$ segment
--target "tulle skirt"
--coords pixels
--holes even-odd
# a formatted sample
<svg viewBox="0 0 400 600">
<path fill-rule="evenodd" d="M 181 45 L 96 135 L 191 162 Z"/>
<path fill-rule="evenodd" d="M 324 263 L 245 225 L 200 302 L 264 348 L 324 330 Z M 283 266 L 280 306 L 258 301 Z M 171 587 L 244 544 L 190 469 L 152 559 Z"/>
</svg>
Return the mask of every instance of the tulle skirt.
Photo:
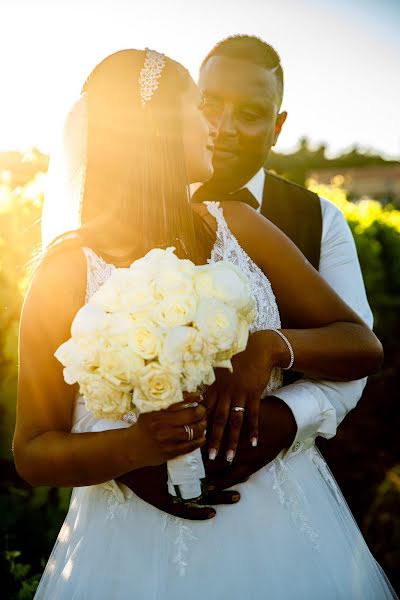
<svg viewBox="0 0 400 600">
<path fill-rule="evenodd" d="M 147 504 L 123 486 L 99 485 L 74 489 L 70 508 L 36 593 L 35 600 L 202 600 L 323 600 L 380 600 L 397 598 L 380 567 L 373 558 L 332 476 L 318 451 L 314 447 L 285 460 L 280 457 L 255 474 L 245 483 L 234 487 L 241 492 L 241 502 L 232 506 L 218 506 L 216 518 L 203 522 L 186 521 L 166 514 Z"/>
</svg>

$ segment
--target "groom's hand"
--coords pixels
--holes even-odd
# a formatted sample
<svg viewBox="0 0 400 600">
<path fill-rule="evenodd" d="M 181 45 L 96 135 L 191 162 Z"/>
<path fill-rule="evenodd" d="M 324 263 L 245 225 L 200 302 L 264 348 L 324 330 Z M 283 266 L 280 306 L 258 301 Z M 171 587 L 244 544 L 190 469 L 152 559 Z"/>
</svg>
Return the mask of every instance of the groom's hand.
<svg viewBox="0 0 400 600">
<path fill-rule="evenodd" d="M 240 499 L 240 493 L 233 491 L 211 490 L 206 500 L 200 503 L 190 505 L 186 504 L 174 503 L 168 492 L 167 485 L 167 468 L 165 464 L 154 467 L 148 467 L 132 471 L 119 477 L 118 480 L 135 492 L 139 497 L 155 507 L 174 516 L 192 520 L 206 520 L 215 517 L 216 513 L 215 509 L 208 505 L 231 504 L 237 503 Z"/>
</svg>

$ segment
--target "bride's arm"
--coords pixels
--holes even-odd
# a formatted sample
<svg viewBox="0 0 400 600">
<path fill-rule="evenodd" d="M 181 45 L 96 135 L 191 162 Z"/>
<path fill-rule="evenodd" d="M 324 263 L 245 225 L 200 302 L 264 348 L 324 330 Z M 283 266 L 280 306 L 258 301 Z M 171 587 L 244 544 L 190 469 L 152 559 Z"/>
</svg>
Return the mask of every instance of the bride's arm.
<svg viewBox="0 0 400 600">
<path fill-rule="evenodd" d="M 116 477 L 131 470 L 146 466 L 164 463 L 167 459 L 193 450 L 204 442 L 204 431 L 206 424 L 203 406 L 176 411 L 162 411 L 141 416 L 135 427 L 92 433 L 71 433 L 73 404 L 76 387 L 64 383 L 62 366 L 53 355 L 60 344 L 70 337 L 70 325 L 77 311 L 84 302 L 86 286 L 86 261 L 80 249 L 58 255 L 46 261 L 37 271 L 25 301 L 20 326 L 18 395 L 16 428 L 14 438 L 14 452 L 16 467 L 21 476 L 32 485 L 80 486 L 100 483 Z M 188 444 L 183 424 L 193 426 L 200 435 Z"/>
<path fill-rule="evenodd" d="M 312 377 L 336 380 L 349 380 L 358 379 L 378 370 L 383 358 L 382 346 L 371 330 L 358 316 L 336 293 L 310 264 L 293 243 L 277 228 L 269 221 L 246 205 L 226 202 L 223 206 L 228 224 L 244 249 L 269 278 L 276 298 L 282 320 L 286 326 L 283 331 L 293 347 L 295 358 L 294 370 L 304 373 Z M 269 345 L 277 366 L 283 367 L 288 365 L 290 357 L 285 343 L 275 332 L 265 332 L 258 335 L 265 336 L 265 343 Z"/>
</svg>

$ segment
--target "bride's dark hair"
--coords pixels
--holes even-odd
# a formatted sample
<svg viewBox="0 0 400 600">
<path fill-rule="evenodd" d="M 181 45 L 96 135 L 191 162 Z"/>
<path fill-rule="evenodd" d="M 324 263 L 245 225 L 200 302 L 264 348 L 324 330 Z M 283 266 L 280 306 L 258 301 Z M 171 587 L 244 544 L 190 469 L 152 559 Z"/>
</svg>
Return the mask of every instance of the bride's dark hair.
<svg viewBox="0 0 400 600">
<path fill-rule="evenodd" d="M 176 246 L 178 255 L 191 257 L 194 261 L 199 254 L 195 233 L 193 213 L 190 204 L 182 131 L 182 95 L 189 87 L 190 75 L 179 63 L 167 58 L 154 94 L 144 107 L 141 103 L 139 76 L 145 60 L 145 51 L 123 50 L 109 56 L 96 66 L 87 79 L 82 89 L 87 95 L 88 119 L 88 139 L 87 166 L 82 205 L 81 227 L 75 232 L 56 238 L 47 250 L 55 250 L 61 240 L 71 243 L 78 241 L 95 249 L 114 248 L 131 248 L 135 246 L 135 238 L 139 236 L 144 245 L 143 252 L 155 247 Z"/>
</svg>

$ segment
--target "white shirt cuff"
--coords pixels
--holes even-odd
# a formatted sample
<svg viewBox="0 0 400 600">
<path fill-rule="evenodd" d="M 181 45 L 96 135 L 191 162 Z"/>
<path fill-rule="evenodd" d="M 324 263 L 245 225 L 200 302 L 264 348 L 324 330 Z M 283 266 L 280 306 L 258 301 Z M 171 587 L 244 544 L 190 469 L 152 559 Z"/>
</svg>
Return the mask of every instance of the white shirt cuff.
<svg viewBox="0 0 400 600">
<path fill-rule="evenodd" d="M 325 396 L 317 386 L 310 386 L 310 381 L 303 383 L 301 380 L 293 384 L 284 387 L 273 392 L 273 395 L 284 401 L 290 408 L 294 416 L 297 426 L 297 432 L 291 447 L 284 452 L 284 456 L 287 458 L 298 453 L 302 450 L 312 446 L 316 437 L 320 435 L 326 438 L 335 437 L 337 426 L 336 412 L 334 408 L 327 400 Z"/>
</svg>

